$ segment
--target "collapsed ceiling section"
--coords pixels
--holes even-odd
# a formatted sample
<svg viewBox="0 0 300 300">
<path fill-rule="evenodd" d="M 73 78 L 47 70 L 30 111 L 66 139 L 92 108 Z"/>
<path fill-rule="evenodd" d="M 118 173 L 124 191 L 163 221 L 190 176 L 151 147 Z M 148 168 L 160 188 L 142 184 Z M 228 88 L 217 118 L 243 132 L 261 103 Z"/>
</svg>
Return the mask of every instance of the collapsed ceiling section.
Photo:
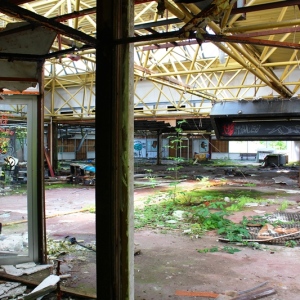
<svg viewBox="0 0 300 300">
<path fill-rule="evenodd" d="M 39 72 L 41 72 L 43 60 L 40 56 L 47 54 L 56 36 L 56 33 L 43 27 L 32 28 L 28 27 L 28 23 L 19 22 L 7 24 L 6 28 L 0 33 L 0 55 L 1 57 L 0 62 L 1 68 L 0 85 L 1 91 L 5 88 L 13 91 L 17 91 L 21 92 L 31 87 L 36 89 L 39 78 Z M 22 30 L 21 34 L 17 31 Z"/>
</svg>

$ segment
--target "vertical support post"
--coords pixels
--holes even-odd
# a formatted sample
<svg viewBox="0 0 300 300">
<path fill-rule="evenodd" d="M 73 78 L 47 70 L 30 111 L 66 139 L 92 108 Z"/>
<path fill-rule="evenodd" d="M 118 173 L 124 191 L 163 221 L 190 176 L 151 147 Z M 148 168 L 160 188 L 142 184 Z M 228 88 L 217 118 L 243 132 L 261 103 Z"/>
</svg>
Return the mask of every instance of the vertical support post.
<svg viewBox="0 0 300 300">
<path fill-rule="evenodd" d="M 208 139 L 208 153 L 209 155 L 208 159 L 212 159 L 212 141 L 211 134 L 209 134 Z"/>
<path fill-rule="evenodd" d="M 161 165 L 161 155 L 162 143 L 161 134 L 160 130 L 157 130 L 157 165 Z"/>
<path fill-rule="evenodd" d="M 37 235 L 38 235 L 35 241 L 38 245 L 38 261 L 41 263 L 47 263 L 47 253 L 46 249 L 47 245 L 46 236 L 46 218 L 45 203 L 44 180 L 44 70 L 43 66 L 45 61 L 42 61 L 37 64 L 37 70 L 39 78 L 38 80 L 39 84 L 40 93 L 38 97 L 37 120 L 38 120 L 37 129 L 37 161 L 37 178 L 36 187 L 37 199 L 39 199 L 37 206 L 37 224 L 38 222 Z"/>
<path fill-rule="evenodd" d="M 50 123 L 48 126 L 52 136 L 52 144 L 51 142 L 52 149 L 51 154 L 52 152 L 52 161 L 53 161 L 52 165 L 54 170 L 58 170 L 58 124 L 51 121 L 53 120 L 51 119 Z M 49 133 L 48 134 L 49 136 Z"/>
<path fill-rule="evenodd" d="M 96 191 L 96 228 L 97 250 L 96 254 L 97 266 L 97 290 L 98 298 L 109 300 L 134 300 L 133 272 L 134 268 L 133 217 L 133 137 L 134 133 L 133 110 L 133 45 L 117 45 L 116 40 L 133 35 L 133 1 L 127 0 L 97 0 L 97 36 L 98 44 L 97 48 L 96 89 L 96 140 L 96 176 L 97 180 Z M 105 99 L 105 107 L 101 105 Z"/>
</svg>

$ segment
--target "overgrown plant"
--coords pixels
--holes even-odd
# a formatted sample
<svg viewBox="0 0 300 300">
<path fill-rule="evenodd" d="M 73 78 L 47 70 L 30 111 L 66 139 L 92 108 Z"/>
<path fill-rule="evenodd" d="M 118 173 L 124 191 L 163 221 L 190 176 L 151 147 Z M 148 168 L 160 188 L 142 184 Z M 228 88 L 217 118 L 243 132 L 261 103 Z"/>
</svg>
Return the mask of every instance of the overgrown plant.
<svg viewBox="0 0 300 300">
<path fill-rule="evenodd" d="M 278 209 L 280 211 L 284 211 L 288 208 L 289 204 L 289 202 L 285 200 L 282 202 L 281 203 Z"/>
<path fill-rule="evenodd" d="M 297 242 L 294 240 L 288 240 L 290 241 L 286 241 L 285 245 L 286 247 L 290 247 L 293 248 L 297 246 Z"/>
<path fill-rule="evenodd" d="M 231 221 L 225 218 L 224 217 L 229 214 L 226 213 L 228 212 L 223 211 L 223 210 L 215 212 L 211 212 L 208 208 L 203 208 L 199 209 L 195 212 L 194 217 L 198 223 L 200 223 L 204 231 L 205 230 L 213 230 L 227 227 L 231 222 Z"/>
<path fill-rule="evenodd" d="M 153 170 L 151 169 L 143 169 L 147 172 L 148 176 L 147 174 L 146 178 L 149 179 L 150 182 L 153 189 L 157 184 L 157 181 L 155 176 L 153 174 Z"/>
<path fill-rule="evenodd" d="M 178 190 L 177 192 L 177 187 L 180 181 L 179 180 L 187 176 L 183 175 L 185 176 L 179 176 L 179 171 L 182 167 L 182 165 L 181 165 L 184 161 L 184 159 L 178 155 L 178 151 L 179 151 L 187 147 L 182 145 L 182 131 L 183 133 L 182 127 L 181 129 L 182 124 L 186 123 L 186 119 L 178 122 L 178 126 L 180 126 L 175 129 L 176 131 L 176 136 L 168 136 L 169 141 L 169 145 L 164 147 L 170 148 L 168 149 L 173 149 L 175 153 L 175 156 L 169 156 L 169 160 L 170 159 L 174 161 L 174 165 L 172 167 L 168 167 L 166 171 L 170 171 L 173 173 L 172 176 L 167 176 L 170 178 L 174 180 L 174 181 L 170 183 L 170 186 L 173 187 L 169 192 L 169 194 L 170 198 L 174 201 L 176 201 Z"/>
<path fill-rule="evenodd" d="M 214 246 L 210 248 L 198 249 L 197 251 L 200 253 L 218 252 L 225 252 L 231 254 L 233 254 L 237 252 L 242 251 L 240 249 L 228 246 L 224 246 L 223 248 L 220 248 L 216 246 Z"/>
</svg>

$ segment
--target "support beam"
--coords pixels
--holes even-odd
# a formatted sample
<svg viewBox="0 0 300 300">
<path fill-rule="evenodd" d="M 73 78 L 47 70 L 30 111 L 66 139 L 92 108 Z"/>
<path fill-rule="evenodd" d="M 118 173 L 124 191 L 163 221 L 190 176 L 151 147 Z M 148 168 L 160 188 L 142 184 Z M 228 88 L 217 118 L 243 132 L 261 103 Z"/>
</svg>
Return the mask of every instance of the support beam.
<svg viewBox="0 0 300 300">
<path fill-rule="evenodd" d="M 113 42 L 117 39 L 125 38 L 133 34 L 133 1 L 127 0 L 97 0 L 97 38 L 101 43 L 101 47 L 97 47 L 97 61 L 101 63 L 101 67 L 96 69 L 96 102 L 100 103 L 105 99 L 107 108 L 96 110 L 96 164 L 97 174 L 96 197 L 96 227 L 97 251 L 96 255 L 97 265 L 97 285 L 98 299 L 115 300 L 134 300 L 133 268 L 134 264 L 133 233 L 133 113 L 133 46 L 128 44 L 118 45 Z"/>
<path fill-rule="evenodd" d="M 16 17 L 18 19 L 22 19 L 32 24 L 45 27 L 55 31 L 56 32 L 74 39 L 82 42 L 86 44 L 95 48 L 97 45 L 96 39 L 90 36 L 63 24 L 53 20 L 44 17 L 22 8 L 18 6 L 13 4 L 7 0 L 1 0 L 1 4 L 0 9 L 1 12 L 10 16 Z"/>
</svg>

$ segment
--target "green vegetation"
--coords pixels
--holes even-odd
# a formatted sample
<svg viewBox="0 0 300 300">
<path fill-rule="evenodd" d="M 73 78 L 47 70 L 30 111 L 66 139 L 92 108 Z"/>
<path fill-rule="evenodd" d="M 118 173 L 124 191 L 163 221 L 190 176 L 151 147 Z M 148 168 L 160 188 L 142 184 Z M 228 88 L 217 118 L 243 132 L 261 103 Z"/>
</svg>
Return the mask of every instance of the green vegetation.
<svg viewBox="0 0 300 300">
<path fill-rule="evenodd" d="M 286 247 L 290 247 L 293 248 L 297 246 L 297 242 L 294 240 L 290 240 L 286 242 L 285 245 Z"/>
<path fill-rule="evenodd" d="M 172 191 L 172 187 L 170 187 L 171 191 L 160 192 L 149 197 L 144 203 L 144 207 L 135 210 L 135 228 L 139 229 L 144 227 L 148 227 L 158 229 L 164 233 L 170 230 L 180 230 L 183 234 L 187 234 L 192 238 L 196 238 L 200 237 L 208 231 L 214 230 L 218 234 L 226 241 L 242 246 L 246 246 L 258 250 L 262 250 L 264 246 L 256 242 L 250 242 L 251 238 L 248 225 L 262 226 L 268 223 L 268 214 L 262 215 L 257 215 L 247 218 L 244 216 L 242 221 L 238 224 L 233 222 L 229 219 L 229 215 L 236 211 L 247 210 L 247 206 L 251 207 L 251 203 L 267 205 L 270 203 L 280 205 L 278 209 L 280 211 L 285 210 L 289 204 L 287 200 L 279 202 L 275 200 L 269 200 L 273 196 L 279 197 L 278 192 L 261 192 L 253 189 L 231 190 L 226 189 L 214 190 L 201 189 L 197 190 L 180 190 L 177 186 L 176 193 Z M 225 251 L 229 253 L 234 253 L 238 251 L 231 247 L 217 248 L 219 247 L 213 247 L 209 249 L 197 250 L 201 253 L 221 251 Z M 287 241 L 285 247 L 296 247 L 295 241 Z M 281 221 L 274 221 L 271 225 L 276 226 L 282 225 Z M 181 212 L 181 218 L 176 217 L 177 212 Z"/>
<path fill-rule="evenodd" d="M 156 228 L 163 230 L 168 230 L 172 229 L 181 230 L 185 233 L 193 237 L 198 237 L 211 230 L 215 230 L 226 239 L 230 242 L 242 242 L 245 238 L 249 238 L 249 233 L 247 229 L 248 224 L 255 221 L 266 222 L 262 218 L 258 220 L 251 218 L 249 220 L 244 217 L 243 221 L 239 224 L 235 224 L 227 218 L 232 212 L 244 209 L 246 203 L 256 202 L 267 202 L 264 198 L 266 194 L 261 192 L 245 190 L 240 191 L 234 190 L 220 190 L 216 191 L 198 190 L 181 192 L 177 190 L 177 197 L 175 202 L 172 195 L 167 192 L 163 193 L 158 193 L 147 199 L 143 208 L 139 208 L 135 210 L 135 228 L 137 229 L 145 227 Z M 179 211 L 184 212 L 181 218 L 177 218 L 174 214 Z M 231 197 L 229 202 L 224 201 L 225 195 Z"/>
<path fill-rule="evenodd" d="M 171 172 L 172 175 L 169 176 L 165 178 L 168 178 L 173 179 L 173 182 L 169 185 L 173 188 L 169 190 L 169 196 L 174 200 L 172 201 L 176 201 L 177 197 L 177 187 L 180 182 L 180 180 L 186 177 L 185 175 L 179 175 L 179 171 L 182 167 L 182 165 L 181 165 L 185 160 L 177 154 L 179 153 L 177 152 L 181 153 L 181 151 L 187 147 L 182 145 L 182 130 L 181 125 L 187 122 L 183 120 L 179 122 L 178 121 L 178 126 L 180 126 L 175 129 L 176 131 L 176 135 L 167 137 L 170 141 L 168 146 L 164 146 L 166 147 L 173 150 L 177 156 L 172 157 L 168 157 L 175 162 L 173 166 L 167 168 L 167 171 Z"/>
<path fill-rule="evenodd" d="M 145 172 L 146 170 L 146 174 L 149 174 L 144 178 L 147 178 L 150 182 L 153 189 L 157 184 L 157 181 L 155 176 L 153 174 L 153 170 L 151 169 L 144 169 Z"/>
<path fill-rule="evenodd" d="M 288 208 L 289 204 L 290 203 L 286 200 L 285 199 L 282 203 L 281 201 L 280 207 L 277 209 L 280 211 L 284 211 Z"/>
<path fill-rule="evenodd" d="M 200 249 L 196 250 L 200 253 L 217 252 L 225 252 L 231 254 L 233 254 L 237 252 L 242 251 L 240 249 L 231 247 L 230 246 L 226 246 L 221 248 L 214 246 L 215 247 Z"/>
</svg>

